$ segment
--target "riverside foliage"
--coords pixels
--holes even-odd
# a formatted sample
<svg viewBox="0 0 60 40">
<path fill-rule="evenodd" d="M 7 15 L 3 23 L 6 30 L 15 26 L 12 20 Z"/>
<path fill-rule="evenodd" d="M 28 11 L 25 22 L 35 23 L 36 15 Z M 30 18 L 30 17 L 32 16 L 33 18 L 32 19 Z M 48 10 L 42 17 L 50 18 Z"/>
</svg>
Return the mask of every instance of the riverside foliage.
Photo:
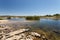
<svg viewBox="0 0 60 40">
<path fill-rule="evenodd" d="M 27 15 L 26 20 L 40 20 L 40 17 L 38 16 L 28 16 Z"/>
</svg>

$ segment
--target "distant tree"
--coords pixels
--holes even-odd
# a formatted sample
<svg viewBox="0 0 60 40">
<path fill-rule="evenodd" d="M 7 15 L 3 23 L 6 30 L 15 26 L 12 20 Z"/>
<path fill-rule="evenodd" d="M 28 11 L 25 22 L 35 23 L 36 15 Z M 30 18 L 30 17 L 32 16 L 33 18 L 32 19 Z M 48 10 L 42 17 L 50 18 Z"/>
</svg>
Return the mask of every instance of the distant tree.
<svg viewBox="0 0 60 40">
<path fill-rule="evenodd" d="M 47 17 L 51 17 L 53 15 L 46 15 Z"/>
<path fill-rule="evenodd" d="M 60 14 L 55 14 L 52 16 L 60 16 Z"/>
</svg>

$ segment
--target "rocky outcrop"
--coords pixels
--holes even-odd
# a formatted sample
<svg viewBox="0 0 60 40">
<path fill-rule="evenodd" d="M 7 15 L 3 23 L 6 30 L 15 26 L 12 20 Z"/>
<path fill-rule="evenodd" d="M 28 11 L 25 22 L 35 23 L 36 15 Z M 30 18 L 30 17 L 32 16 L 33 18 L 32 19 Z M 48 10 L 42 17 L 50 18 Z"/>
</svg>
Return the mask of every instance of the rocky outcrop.
<svg viewBox="0 0 60 40">
<path fill-rule="evenodd" d="M 21 29 L 19 30 L 18 30 L 8 33 L 7 34 L 3 32 L 1 33 L 0 34 L 0 40 L 48 40 L 45 36 L 36 32 L 28 31 L 31 29 Z"/>
</svg>

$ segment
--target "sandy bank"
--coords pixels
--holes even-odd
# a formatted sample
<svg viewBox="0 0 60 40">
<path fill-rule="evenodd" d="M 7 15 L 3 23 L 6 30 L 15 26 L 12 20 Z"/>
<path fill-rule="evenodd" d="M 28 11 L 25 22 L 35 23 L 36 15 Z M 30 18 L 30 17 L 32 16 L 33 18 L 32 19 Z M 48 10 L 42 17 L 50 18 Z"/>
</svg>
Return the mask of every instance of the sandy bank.
<svg viewBox="0 0 60 40">
<path fill-rule="evenodd" d="M 20 23 L 25 22 L 35 22 L 33 21 L 16 21 L 10 20 L 12 21 L 8 20 L 0 20 L 0 24 L 11 23 L 22 22 Z"/>
<path fill-rule="evenodd" d="M 2 23 L 6 23 L 10 21 L 8 20 L 0 20 L 0 25 Z"/>
</svg>

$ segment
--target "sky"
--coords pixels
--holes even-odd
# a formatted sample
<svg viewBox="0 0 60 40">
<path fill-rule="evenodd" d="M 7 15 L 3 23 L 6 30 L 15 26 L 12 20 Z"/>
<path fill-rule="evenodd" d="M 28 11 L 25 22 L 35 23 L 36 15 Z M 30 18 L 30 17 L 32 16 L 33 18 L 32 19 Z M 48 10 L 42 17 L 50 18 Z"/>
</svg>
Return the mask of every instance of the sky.
<svg viewBox="0 0 60 40">
<path fill-rule="evenodd" d="M 52 15 L 58 13 L 60 14 L 60 0 L 0 0 L 0 15 L 14 15 L 23 16 L 27 16 L 40 15 Z"/>
</svg>

